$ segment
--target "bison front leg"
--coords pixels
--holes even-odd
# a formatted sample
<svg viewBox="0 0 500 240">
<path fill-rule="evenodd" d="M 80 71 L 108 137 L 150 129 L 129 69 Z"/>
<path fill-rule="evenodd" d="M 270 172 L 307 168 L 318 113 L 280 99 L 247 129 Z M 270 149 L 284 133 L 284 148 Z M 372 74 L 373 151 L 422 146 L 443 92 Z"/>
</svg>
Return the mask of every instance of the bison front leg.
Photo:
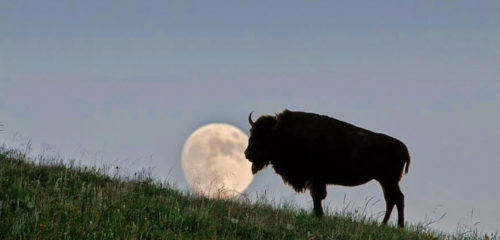
<svg viewBox="0 0 500 240">
<path fill-rule="evenodd" d="M 311 187 L 310 188 L 310 192 L 313 200 L 314 208 L 314 212 L 317 217 L 322 217 L 323 215 L 323 211 L 321 203 L 323 199 L 325 199 L 327 194 L 326 189 L 326 184 L 320 183 L 313 183 Z"/>
</svg>

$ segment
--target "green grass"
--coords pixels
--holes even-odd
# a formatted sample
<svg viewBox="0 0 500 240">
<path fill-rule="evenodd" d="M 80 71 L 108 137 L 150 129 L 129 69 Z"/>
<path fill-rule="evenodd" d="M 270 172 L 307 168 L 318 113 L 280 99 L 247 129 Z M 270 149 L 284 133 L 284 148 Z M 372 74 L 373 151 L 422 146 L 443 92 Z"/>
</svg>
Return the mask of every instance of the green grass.
<svg viewBox="0 0 500 240">
<path fill-rule="evenodd" d="M 315 217 L 308 211 L 286 206 L 273 206 L 265 202 L 253 203 L 247 200 L 216 200 L 182 192 L 171 187 L 167 184 L 157 183 L 145 174 L 134 179 L 124 180 L 104 174 L 102 170 L 91 168 L 68 167 L 58 161 L 41 159 L 41 163 L 35 163 L 19 151 L 0 148 L 0 239 L 350 239 L 485 239 L 485 235 L 467 232 L 450 235 L 430 231 L 419 225 L 402 229 L 392 226 L 383 226 L 369 218 L 349 213 L 327 216 L 321 219 Z M 497 239 L 496 235 L 487 238 Z"/>
</svg>

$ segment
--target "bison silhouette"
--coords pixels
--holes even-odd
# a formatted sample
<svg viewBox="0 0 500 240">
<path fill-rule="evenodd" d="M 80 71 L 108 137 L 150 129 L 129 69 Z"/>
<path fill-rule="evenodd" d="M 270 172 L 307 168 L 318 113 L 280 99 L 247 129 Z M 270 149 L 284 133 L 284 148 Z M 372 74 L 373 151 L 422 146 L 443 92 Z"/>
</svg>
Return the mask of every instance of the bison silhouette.
<svg viewBox="0 0 500 240">
<path fill-rule="evenodd" d="M 252 173 L 255 174 L 269 164 L 273 166 L 275 172 L 281 176 L 285 183 L 289 184 L 298 192 L 303 192 L 308 189 L 313 199 L 314 211 L 319 218 L 324 214 L 321 203 L 327 194 L 326 185 L 330 184 L 346 186 L 357 186 L 368 182 L 374 179 L 378 181 L 382 187 L 386 204 L 386 211 L 383 221 L 386 225 L 395 204 L 398 211 L 398 225 L 404 228 L 404 196 L 399 186 L 403 171 L 408 172 L 410 161 L 408 149 L 401 141 L 387 135 L 370 131 L 327 116 L 311 113 L 291 111 L 286 110 L 274 116 L 266 115 L 259 118 L 254 122 L 250 113 L 248 120 L 251 126 L 248 146 L 245 152 L 245 156 L 252 164 Z"/>
</svg>

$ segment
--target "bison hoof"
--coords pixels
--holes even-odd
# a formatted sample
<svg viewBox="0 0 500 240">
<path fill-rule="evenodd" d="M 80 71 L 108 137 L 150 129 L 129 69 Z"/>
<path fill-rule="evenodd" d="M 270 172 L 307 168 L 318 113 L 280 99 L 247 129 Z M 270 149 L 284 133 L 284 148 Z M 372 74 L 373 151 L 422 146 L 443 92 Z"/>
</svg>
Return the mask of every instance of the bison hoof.
<svg viewBox="0 0 500 240">
<path fill-rule="evenodd" d="M 314 213 L 316 217 L 321 218 L 322 218 L 324 214 L 323 213 L 322 211 L 315 211 Z"/>
</svg>

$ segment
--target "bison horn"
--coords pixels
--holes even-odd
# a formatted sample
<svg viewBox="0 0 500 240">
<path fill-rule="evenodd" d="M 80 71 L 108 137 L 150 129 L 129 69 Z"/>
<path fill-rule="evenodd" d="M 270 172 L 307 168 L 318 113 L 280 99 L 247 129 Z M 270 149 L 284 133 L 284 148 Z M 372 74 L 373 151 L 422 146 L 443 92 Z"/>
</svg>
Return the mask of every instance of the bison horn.
<svg viewBox="0 0 500 240">
<path fill-rule="evenodd" d="M 254 125 L 254 121 L 253 123 L 251 116 L 253 112 L 253 111 L 249 114 L 248 119 L 248 120 L 251 126 L 252 126 Z"/>
</svg>

